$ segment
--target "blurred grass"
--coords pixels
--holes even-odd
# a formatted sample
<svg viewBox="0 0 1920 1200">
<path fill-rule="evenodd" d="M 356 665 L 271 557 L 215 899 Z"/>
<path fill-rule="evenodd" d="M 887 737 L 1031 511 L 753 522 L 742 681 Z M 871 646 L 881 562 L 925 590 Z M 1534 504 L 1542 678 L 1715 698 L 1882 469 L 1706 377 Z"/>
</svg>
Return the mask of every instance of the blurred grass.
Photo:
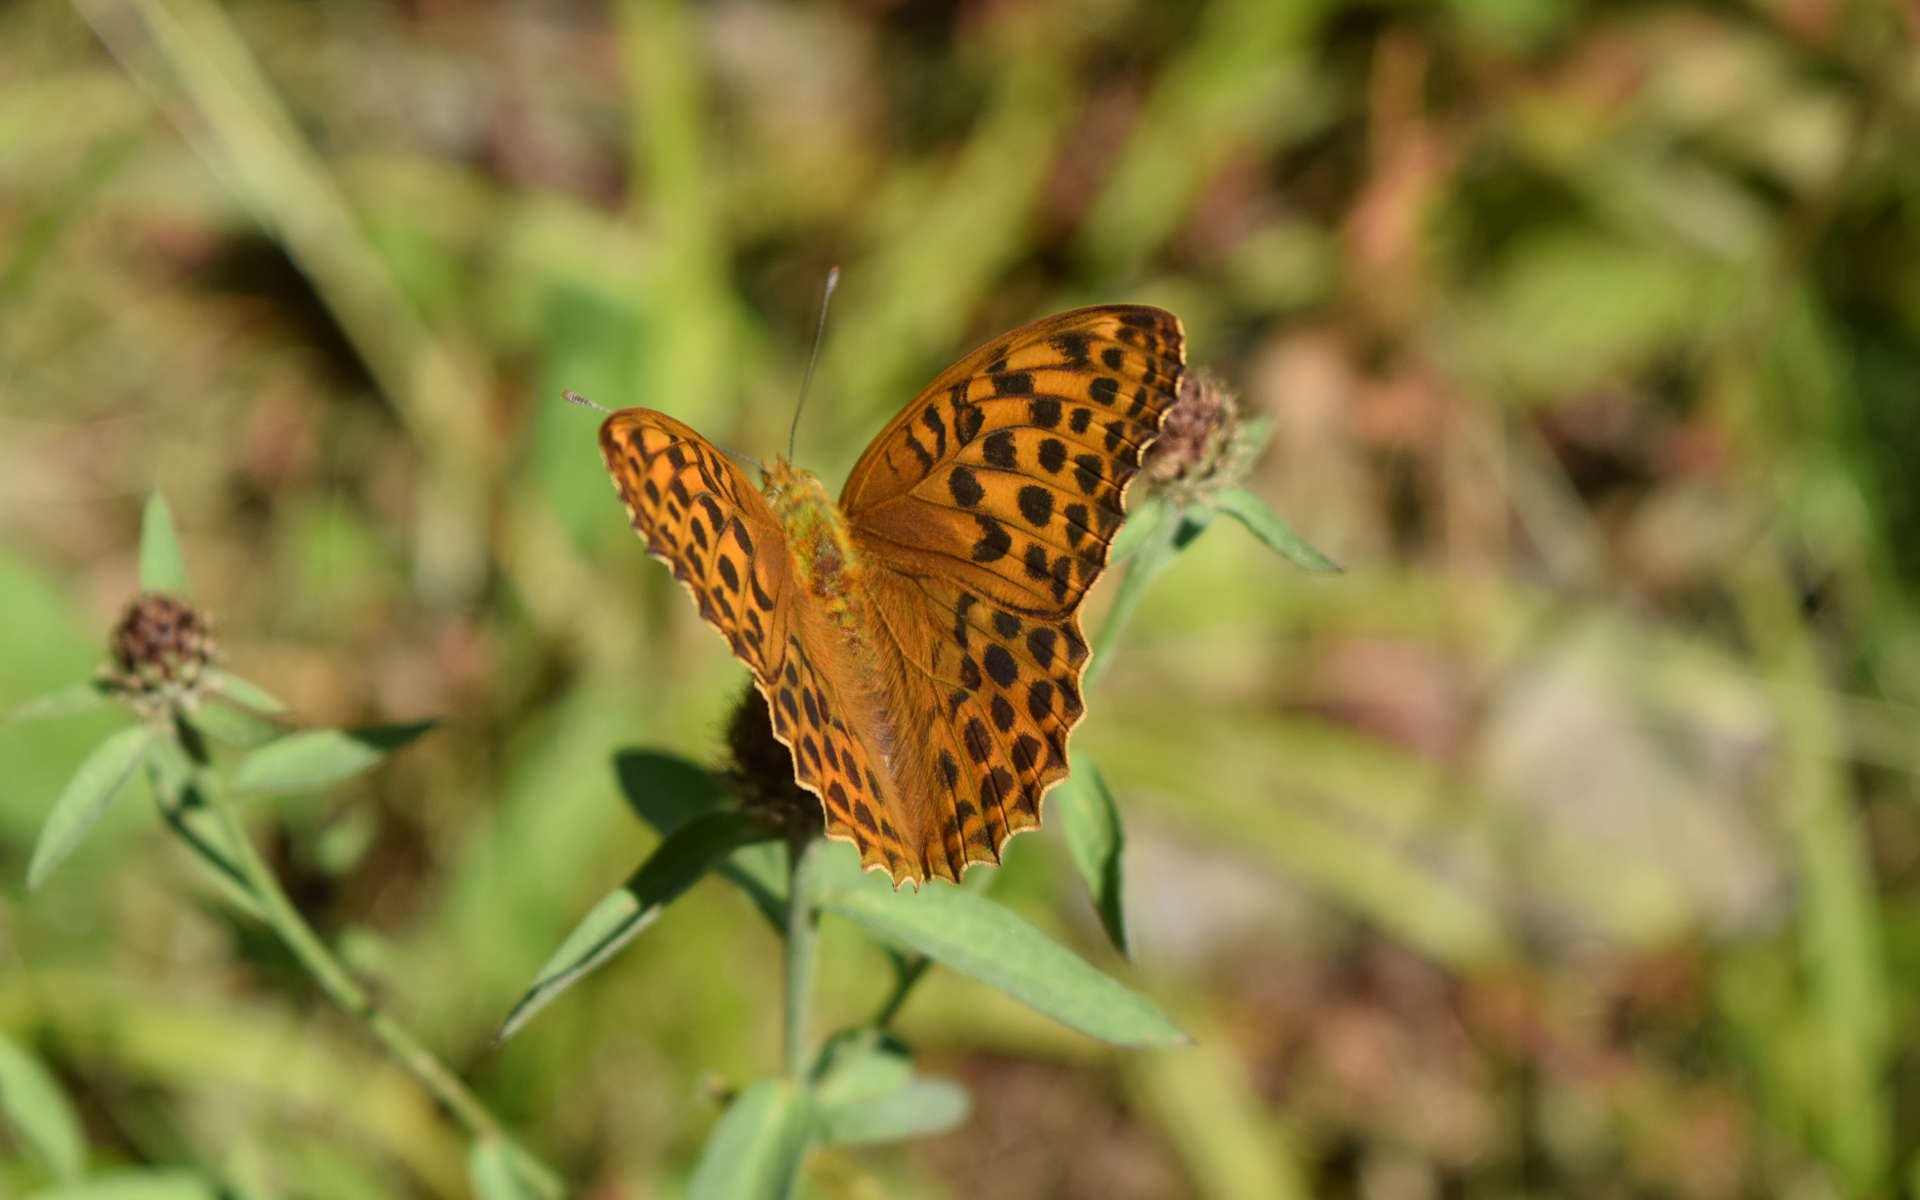
<svg viewBox="0 0 1920 1200">
<path fill-rule="evenodd" d="M 1815 0 L 1726 5 L 1083 3 L 1048 5 L 289 3 L 285 0 L 19 0 L 0 14 L 0 707 L 86 674 L 135 577 L 139 504 L 164 489 L 228 660 L 317 724 L 445 720 L 374 780 L 258 815 L 308 916 L 347 946 L 385 999 L 584 1189 L 643 1196 L 680 1187 L 714 1114 L 703 1079 L 746 1080 L 775 1061 L 777 957 L 750 904 L 724 886 L 697 887 L 645 938 L 491 1057 L 483 1043 L 556 941 L 652 844 L 622 803 L 611 755 L 636 744 L 710 757 L 742 675 L 624 528 L 582 415 L 557 390 L 662 408 L 750 455 L 780 453 L 825 267 L 847 271 L 797 455 L 833 482 L 920 381 L 979 339 L 1059 306 L 1129 298 L 1174 307 L 1193 348 L 1277 426 L 1253 485 L 1348 573 L 1309 579 L 1220 522 L 1151 587 L 1095 695 L 1083 736 L 1127 814 L 1135 982 L 1204 1034 L 1189 1056 L 1115 1057 L 950 978 L 931 979 L 903 1014 L 907 1035 L 977 1089 L 974 1121 L 930 1145 L 823 1157 L 819 1194 L 1070 1196 L 1896 1194 L 1920 1173 L 1920 751 L 1920 489 L 1920 169 L 1913 23 L 1903 9 Z M 95 1165 L 198 1164 L 268 1195 L 458 1194 L 460 1150 L 400 1084 L 375 1120 L 350 1082 L 387 1074 L 255 937 L 217 917 L 136 799 L 31 903 L 19 887 L 37 821 L 105 720 L 0 728 L 0 1029 L 50 1062 L 82 1104 Z M 1108 967 L 1098 922 L 1048 836 L 1016 841 L 1005 885 L 1032 917 Z M 887 983 L 879 956 L 828 935 L 823 1021 L 867 1014 Z M 283 1077 L 241 1071 L 278 1044 L 331 1059 Z M 38 1186 L 0 1138 L 0 1192 Z"/>
</svg>

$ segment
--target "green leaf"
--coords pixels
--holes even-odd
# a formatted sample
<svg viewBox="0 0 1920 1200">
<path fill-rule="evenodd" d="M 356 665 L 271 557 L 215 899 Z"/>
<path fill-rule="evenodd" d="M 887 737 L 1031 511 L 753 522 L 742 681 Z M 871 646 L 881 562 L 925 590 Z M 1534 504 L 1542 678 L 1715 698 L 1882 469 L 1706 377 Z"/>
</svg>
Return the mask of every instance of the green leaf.
<svg viewBox="0 0 1920 1200">
<path fill-rule="evenodd" d="M 0 1035 L 0 1123 L 8 1125 L 39 1153 L 56 1179 L 67 1183 L 78 1179 L 85 1168 L 85 1145 L 77 1115 L 53 1076 L 37 1058 L 5 1037 Z"/>
<path fill-rule="evenodd" d="M 222 670 L 215 669 L 209 673 L 206 683 L 209 688 L 222 697 L 236 704 L 264 714 L 275 715 L 286 712 L 286 707 L 282 701 L 250 681 Z"/>
<path fill-rule="evenodd" d="M 511 1011 L 494 1039 L 496 1044 L 507 1039 L 556 996 L 611 957 L 658 918 L 662 909 L 739 847 L 772 836 L 750 816 L 734 810 L 720 810 L 697 816 L 676 829 L 622 887 L 609 894 L 576 926 L 537 974 L 536 980 Z"/>
<path fill-rule="evenodd" d="M 506 1143 L 495 1137 L 484 1137 L 472 1143 L 467 1160 L 468 1177 L 475 1195 L 480 1200 L 539 1200 L 540 1194 L 521 1174 L 514 1162 L 513 1153 Z"/>
<path fill-rule="evenodd" d="M 215 1200 L 218 1194 L 214 1186 L 197 1172 L 180 1169 L 128 1169 L 91 1177 L 85 1181 L 43 1190 L 30 1195 L 27 1200 Z"/>
<path fill-rule="evenodd" d="M 838 892 L 826 898 L 822 907 L 855 923 L 883 941 L 921 954 L 999 989 L 1069 1027 L 1115 1045 L 1168 1046 L 1185 1044 L 1189 1039 L 1147 1000 L 1054 942 L 1022 918 L 991 899 L 958 888 L 930 886 L 917 893 L 895 893 L 871 887 Z"/>
<path fill-rule="evenodd" d="M 694 816 L 720 808 L 731 796 L 723 780 L 713 772 L 679 756 L 648 750 L 625 750 L 616 755 L 615 765 L 622 794 L 631 808 L 665 838 Z M 720 875 L 742 890 L 776 931 L 785 932 L 786 863 L 782 848 L 755 844 L 742 848 L 717 869 Z"/>
<path fill-rule="evenodd" d="M 1052 810 L 1063 831 L 1074 865 L 1088 888 L 1111 944 L 1124 956 L 1129 954 L 1123 907 L 1122 856 L 1125 839 L 1118 808 L 1096 764 L 1081 754 L 1072 754 L 1070 776 L 1049 793 Z"/>
<path fill-rule="evenodd" d="M 689 1200 L 781 1200 L 794 1194 L 803 1160 L 812 1140 L 812 1112 L 806 1094 L 786 1080 L 768 1079 L 752 1084 L 733 1100 L 705 1144 L 686 1194 Z"/>
<path fill-rule="evenodd" d="M 840 1035 L 822 1052 L 823 1066 L 817 1070 L 813 1098 L 821 1140 L 828 1143 L 859 1144 L 926 1136 L 944 1131 L 966 1119 L 971 1103 L 964 1087 L 948 1079 L 914 1076 L 908 1048 L 896 1039 L 868 1028 Z"/>
<path fill-rule="evenodd" d="M 962 1124 L 971 1113 L 971 1099 L 965 1087 L 953 1080 L 940 1077 L 912 1077 L 890 1093 L 823 1110 L 819 1113 L 820 1140 L 832 1144 L 867 1144 L 936 1135 Z"/>
<path fill-rule="evenodd" d="M 1270 548 L 1301 568 L 1316 573 L 1340 573 L 1342 568 L 1296 535 L 1259 497 L 1244 489 L 1234 488 L 1219 493 L 1213 501 L 1219 510 L 1237 519 Z"/>
<path fill-rule="evenodd" d="M 233 783 L 236 789 L 258 792 L 291 792 L 321 790 L 370 768 L 387 755 L 434 727 L 436 721 L 427 721 L 344 730 L 326 729 L 290 734 L 248 755 L 234 770 Z"/>
<path fill-rule="evenodd" d="M 90 680 L 71 685 L 39 697 L 20 706 L 7 715 L 6 721 L 24 721 L 53 718 L 92 710 L 107 703 L 111 697 L 111 691 L 103 681 Z"/>
<path fill-rule="evenodd" d="M 202 705 L 186 719 L 196 729 L 222 743 L 244 749 L 256 749 L 286 734 L 286 729 L 248 710 L 217 703 Z"/>
<path fill-rule="evenodd" d="M 143 514 L 140 544 L 140 585 L 143 591 L 167 593 L 182 598 L 188 596 L 187 575 L 178 535 L 169 507 L 163 496 L 157 490 L 149 499 Z"/>
<path fill-rule="evenodd" d="M 105 813 L 111 801 L 147 754 L 158 733 L 151 725 L 138 725 L 119 730 L 99 743 L 75 772 L 41 828 L 29 864 L 27 882 L 29 889 L 36 887 Z"/>
</svg>

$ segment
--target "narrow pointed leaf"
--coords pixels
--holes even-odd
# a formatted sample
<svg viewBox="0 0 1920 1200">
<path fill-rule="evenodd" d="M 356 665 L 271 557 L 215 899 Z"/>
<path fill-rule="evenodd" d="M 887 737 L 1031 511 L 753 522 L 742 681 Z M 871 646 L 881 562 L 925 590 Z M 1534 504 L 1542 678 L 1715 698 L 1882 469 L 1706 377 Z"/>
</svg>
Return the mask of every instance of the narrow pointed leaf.
<svg viewBox="0 0 1920 1200">
<path fill-rule="evenodd" d="M 755 1082 L 734 1099 L 707 1140 L 686 1193 L 689 1200 L 781 1200 L 794 1194 L 802 1162 L 811 1141 L 812 1116 L 807 1095 L 786 1080 L 772 1079 Z"/>
<path fill-rule="evenodd" d="M 29 889 L 36 887 L 107 811 L 108 806 L 149 751 L 158 733 L 153 726 L 139 725 L 117 731 L 99 743 L 78 768 L 42 826 L 29 863 L 27 881 Z"/>
<path fill-rule="evenodd" d="M 824 901 L 823 908 L 853 922 L 884 942 L 921 954 L 992 986 L 1072 1028 L 1112 1044 L 1134 1046 L 1182 1045 L 1189 1039 L 1149 1001 L 1054 942 L 1021 917 L 991 899 L 952 887 L 929 887 L 916 894 L 868 888 L 838 892 Z"/>
<path fill-rule="evenodd" d="M 140 584 L 143 591 L 168 593 L 177 597 L 186 597 L 188 593 L 186 569 L 177 531 L 168 505 L 161 493 L 155 492 L 148 500 L 143 515 L 140 545 Z"/>
<path fill-rule="evenodd" d="M 868 1027 L 839 1034 L 822 1050 L 812 1090 L 817 1129 L 823 1142 L 851 1144 L 896 1140 L 938 1133 L 964 1120 L 971 1106 L 965 1088 L 951 1080 L 914 1076 L 910 1050 L 899 1039 Z"/>
<path fill-rule="evenodd" d="M 53 1076 L 37 1058 L 4 1036 L 0 1036 L 0 1126 L 9 1127 L 38 1153 L 55 1179 L 64 1183 L 79 1179 L 85 1167 L 85 1145 L 77 1115 Z"/>
<path fill-rule="evenodd" d="M 663 908 L 740 846 L 770 838 L 764 828 L 747 815 L 734 810 L 719 810 L 694 817 L 675 830 L 622 887 L 609 894 L 579 923 L 540 970 L 535 981 L 511 1011 L 494 1039 L 496 1043 L 507 1039 L 556 996 L 611 957 L 658 918 Z"/>
<path fill-rule="evenodd" d="M 321 790 L 374 766 L 387 754 L 420 736 L 436 724 L 430 720 L 412 723 L 345 730 L 314 730 L 288 735 L 248 755 L 235 769 L 233 780 L 236 789 L 258 792 L 289 792 Z"/>
<path fill-rule="evenodd" d="M 1076 870 L 1087 886 L 1109 940 L 1123 956 L 1129 955 L 1123 904 L 1122 854 L 1125 838 L 1117 806 L 1096 764 L 1085 756 L 1074 753 L 1069 777 L 1049 793 L 1049 802 L 1063 832 Z"/>
<path fill-rule="evenodd" d="M 475 1196 L 482 1200 L 539 1200 L 540 1193 L 529 1184 L 516 1167 L 511 1149 L 499 1138 L 485 1137 L 476 1141 L 470 1148 L 467 1161 L 468 1177 Z"/>
<path fill-rule="evenodd" d="M 1270 548 L 1301 568 L 1316 573 L 1339 573 L 1344 569 L 1297 536 L 1258 496 L 1244 489 L 1236 488 L 1224 491 L 1213 499 L 1219 510 L 1235 518 Z"/>
<path fill-rule="evenodd" d="M 202 704 L 189 718 L 189 722 L 200 732 L 224 744 L 243 749 L 257 749 L 287 733 L 286 729 L 248 710 L 218 703 Z"/>
<path fill-rule="evenodd" d="M 213 691 L 234 703 L 264 714 L 276 715 L 286 712 L 286 705 L 276 697 L 257 685 L 243 678 L 224 671 L 216 670 L 209 675 L 208 685 Z"/>
<path fill-rule="evenodd" d="M 111 696 L 110 690 L 101 680 L 91 680 L 71 685 L 39 697 L 20 706 L 7 715 L 7 721 L 24 721 L 54 718 L 92 710 L 107 703 Z"/>
<path fill-rule="evenodd" d="M 943 1077 L 912 1077 L 890 1092 L 829 1107 L 821 1104 L 817 1122 L 821 1142 L 836 1144 L 867 1144 L 929 1136 L 945 1132 L 963 1123 L 971 1112 L 970 1095 L 960 1083 Z"/>
</svg>

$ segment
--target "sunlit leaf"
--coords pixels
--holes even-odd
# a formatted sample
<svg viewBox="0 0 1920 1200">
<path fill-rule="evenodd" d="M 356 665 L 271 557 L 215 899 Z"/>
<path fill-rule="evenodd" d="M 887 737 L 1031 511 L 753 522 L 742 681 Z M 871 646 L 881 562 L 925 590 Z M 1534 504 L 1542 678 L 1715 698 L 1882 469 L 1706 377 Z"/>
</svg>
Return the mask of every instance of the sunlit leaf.
<svg viewBox="0 0 1920 1200">
<path fill-rule="evenodd" d="M 556 996 L 620 950 L 659 916 L 664 907 L 739 847 L 771 836 L 750 816 L 733 810 L 720 810 L 696 816 L 675 830 L 621 888 L 608 895 L 577 925 L 537 974 L 536 980 L 511 1011 L 495 1038 L 496 1042 L 507 1039 Z"/>
<path fill-rule="evenodd" d="M 1072 1028 L 1112 1044 L 1135 1046 L 1183 1045 L 1188 1038 L 1149 1001 L 1052 941 L 1015 913 L 987 897 L 951 887 L 928 887 L 917 893 L 868 888 L 838 892 L 826 898 L 822 908 L 850 920 L 885 942 L 919 953 L 992 986 Z"/>
<path fill-rule="evenodd" d="M 237 789 L 256 792 L 287 792 L 319 790 L 342 781 L 377 764 L 382 758 L 434 727 L 437 722 L 429 721 L 346 730 L 325 729 L 290 734 L 250 754 L 235 769 L 232 782 Z"/>
<path fill-rule="evenodd" d="M 98 821 L 152 746 L 159 732 L 151 725 L 138 725 L 119 730 L 100 742 L 78 768 L 42 825 L 29 863 L 27 881 L 29 889 L 36 887 Z"/>
<path fill-rule="evenodd" d="M 85 1145 L 78 1116 L 54 1077 L 36 1057 L 5 1037 L 0 1035 L 0 1125 L 11 1127 L 23 1141 L 37 1152 L 55 1179 L 67 1183 L 79 1178 L 85 1166 Z"/>
<path fill-rule="evenodd" d="M 812 1092 L 817 1124 L 822 1142 L 849 1144 L 897 1140 L 940 1133 L 964 1120 L 971 1107 L 965 1088 L 951 1080 L 915 1076 L 907 1047 L 896 1039 L 868 1028 L 843 1034 L 828 1045 Z"/>
<path fill-rule="evenodd" d="M 1243 489 L 1236 488 L 1220 492 L 1213 501 L 1219 510 L 1235 518 L 1270 548 L 1301 568 L 1318 573 L 1339 573 L 1342 568 L 1299 537 L 1256 495 Z"/>
<path fill-rule="evenodd" d="M 702 1151 L 686 1194 L 689 1200 L 781 1200 L 794 1194 L 800 1167 L 812 1138 L 812 1114 L 807 1095 L 787 1080 L 770 1079 L 751 1084 L 733 1100 L 714 1129 Z"/>
<path fill-rule="evenodd" d="M 971 1099 L 965 1087 L 953 1080 L 939 1077 L 914 1077 L 890 1092 L 831 1107 L 822 1107 L 818 1120 L 822 1142 L 841 1144 L 864 1144 L 931 1136 L 950 1130 L 965 1121 L 971 1110 Z"/>
<path fill-rule="evenodd" d="M 1125 837 L 1117 806 L 1096 764 L 1081 754 L 1073 754 L 1070 776 L 1049 793 L 1049 803 L 1064 835 L 1077 872 L 1085 882 L 1111 943 L 1123 955 L 1129 954 L 1123 907 L 1122 859 Z"/>
<path fill-rule="evenodd" d="M 167 593 L 179 597 L 188 596 L 187 573 L 176 527 L 168 504 L 158 491 L 149 498 L 143 513 L 139 553 L 139 571 L 140 585 L 143 591 Z"/>
</svg>

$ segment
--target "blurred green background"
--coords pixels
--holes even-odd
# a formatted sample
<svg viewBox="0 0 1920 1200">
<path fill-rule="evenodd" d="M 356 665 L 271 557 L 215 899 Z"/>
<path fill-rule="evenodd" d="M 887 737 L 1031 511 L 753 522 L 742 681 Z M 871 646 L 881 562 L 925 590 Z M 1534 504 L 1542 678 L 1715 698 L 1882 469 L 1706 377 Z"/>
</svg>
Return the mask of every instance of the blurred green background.
<svg viewBox="0 0 1920 1200">
<path fill-rule="evenodd" d="M 254 813 L 292 894 L 381 996 L 547 1157 L 596 1197 L 673 1195 L 715 1116 L 713 1088 L 772 1070 L 778 1052 L 777 946 L 740 894 L 711 882 L 497 1053 L 485 1041 L 556 941 L 653 843 L 619 797 L 612 755 L 640 745 L 711 759 L 744 674 L 626 527 L 583 414 L 557 392 L 660 408 L 759 458 L 782 451 L 825 268 L 846 269 L 796 456 L 835 486 L 870 436 L 938 368 L 992 333 L 1077 302 L 1155 302 L 1185 319 L 1191 352 L 1278 424 L 1251 485 L 1348 573 L 1307 577 L 1221 522 L 1153 586 L 1075 740 L 1102 763 L 1127 815 L 1135 967 L 1116 964 L 1051 832 L 1016 840 L 1001 886 L 1027 914 L 1154 997 L 1198 1039 L 1182 1053 L 1112 1052 L 949 975 L 916 992 L 901 1025 L 927 1064 L 973 1086 L 973 1120 L 930 1143 L 815 1157 L 814 1195 L 954 1197 L 1840 1196 L 1920 1192 L 1920 478 L 1920 9 L 1840 0 L 1659 4 L 1027 0 L 776 2 L 13 0 L 0 21 L 0 706 L 88 674 L 135 582 L 139 505 L 162 488 L 227 661 L 317 724 L 443 717 L 443 726 L 364 782 Z M 45 889 L 21 885 L 37 823 L 107 717 L 0 729 L 0 1030 L 43 1056 L 81 1106 L 96 1162 L 190 1164 L 283 1196 L 461 1195 L 461 1146 L 452 1126 L 252 928 L 223 914 L 137 790 Z M 828 933 L 823 1020 L 863 1016 L 887 985 L 878 957 L 842 928 Z"/>
</svg>

